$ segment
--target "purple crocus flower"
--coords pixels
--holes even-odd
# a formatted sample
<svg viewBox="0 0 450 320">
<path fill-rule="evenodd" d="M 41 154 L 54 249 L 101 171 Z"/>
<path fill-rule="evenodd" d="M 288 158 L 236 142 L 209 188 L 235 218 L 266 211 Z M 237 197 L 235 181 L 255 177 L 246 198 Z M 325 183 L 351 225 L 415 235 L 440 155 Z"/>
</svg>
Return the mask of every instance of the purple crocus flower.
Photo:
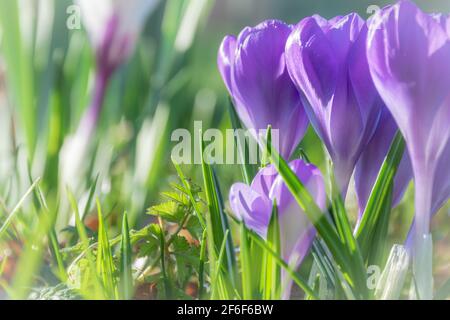
<svg viewBox="0 0 450 320">
<path fill-rule="evenodd" d="M 253 28 L 248 27 L 243 30 L 237 38 L 230 35 L 225 37 L 221 45 L 218 56 L 218 66 L 224 82 L 234 102 L 236 110 L 242 122 L 248 129 L 265 130 L 270 124 L 273 129 L 279 130 L 279 144 L 277 148 L 284 158 L 289 159 L 296 147 L 303 137 L 308 125 L 308 121 L 301 102 L 300 96 L 290 78 L 286 67 L 284 50 L 287 39 L 292 30 L 291 26 L 277 20 L 270 20 L 262 23 Z"/>
<path fill-rule="evenodd" d="M 450 40 L 443 23 L 434 17 L 424 13 L 411 2 L 402 1 L 381 11 L 373 19 L 368 38 L 368 53 L 370 69 L 376 86 L 405 138 L 411 159 L 414 174 L 416 194 L 415 200 L 416 208 L 417 232 L 422 235 L 428 234 L 431 215 L 450 197 L 450 172 L 448 162 L 450 155 L 450 66 Z"/>
<path fill-rule="evenodd" d="M 355 173 L 355 184 L 359 207 L 359 218 L 364 211 L 382 164 L 389 150 L 394 137 L 398 130 L 397 125 L 387 109 L 383 108 L 381 116 L 376 130 L 372 138 L 364 150 L 356 166 Z M 394 206 L 400 201 L 405 190 L 412 178 L 412 172 L 410 160 L 407 152 L 405 152 L 398 168 L 394 181 L 393 199 L 392 202 Z"/>
<path fill-rule="evenodd" d="M 284 260 L 296 269 L 307 254 L 315 236 L 315 229 L 290 193 L 282 178 L 273 166 L 269 166 L 260 170 L 250 186 L 243 183 L 237 183 L 232 186 L 229 197 L 231 209 L 238 218 L 245 223 L 247 227 L 265 239 L 271 216 L 273 203 L 275 200 L 278 208 L 282 253 Z M 295 160 L 290 163 L 291 168 L 308 189 L 321 209 L 326 210 L 326 198 L 325 187 L 322 175 L 316 167 L 301 160 Z M 282 298 L 289 298 L 292 281 L 289 281 Z M 283 273 L 283 279 L 288 278 L 287 274 Z"/>
<path fill-rule="evenodd" d="M 314 128 L 324 143 L 333 162 L 337 184 L 345 197 L 349 181 L 362 151 L 372 137 L 380 116 L 381 108 L 383 104 L 374 86 L 368 70 L 366 50 L 367 25 L 357 14 L 351 14 L 343 17 L 337 17 L 328 21 L 318 16 L 309 17 L 302 20 L 294 29 L 287 42 L 286 49 L 286 61 L 290 75 L 303 97 L 305 109 Z"/>
<path fill-rule="evenodd" d="M 414 256 L 414 268 L 418 291 L 422 298 L 432 298 L 432 285 L 430 245 L 430 224 L 432 215 L 446 202 L 450 195 L 450 125 L 450 39 L 445 19 L 426 14 L 410 1 L 401 1 L 395 5 L 386 8 L 375 15 L 371 23 L 368 38 L 368 58 L 371 73 L 377 88 L 404 136 L 412 164 L 415 186 L 415 221 L 412 233 L 412 252 Z"/>
</svg>

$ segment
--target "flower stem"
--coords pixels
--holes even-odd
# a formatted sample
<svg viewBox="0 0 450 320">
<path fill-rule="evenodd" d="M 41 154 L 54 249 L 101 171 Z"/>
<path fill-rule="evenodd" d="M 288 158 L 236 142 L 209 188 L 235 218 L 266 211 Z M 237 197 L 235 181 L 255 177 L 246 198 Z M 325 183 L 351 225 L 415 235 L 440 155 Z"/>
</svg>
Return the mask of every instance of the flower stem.
<svg viewBox="0 0 450 320">
<path fill-rule="evenodd" d="M 110 72 L 104 71 L 100 69 L 96 71 L 96 75 L 95 79 L 94 88 L 91 104 L 85 112 L 80 123 L 79 127 L 77 132 L 81 131 L 85 132 L 85 136 L 90 137 L 94 131 L 100 116 L 103 105 L 104 100 L 107 86 L 109 82 L 110 76 Z"/>
<path fill-rule="evenodd" d="M 432 239 L 429 232 L 430 228 L 430 222 L 432 206 L 432 195 L 434 170 L 417 170 L 415 182 L 415 214 L 413 246 L 413 267 L 416 290 L 419 299 L 423 299 L 427 300 L 432 299 L 433 293 L 432 257 Z"/>
</svg>

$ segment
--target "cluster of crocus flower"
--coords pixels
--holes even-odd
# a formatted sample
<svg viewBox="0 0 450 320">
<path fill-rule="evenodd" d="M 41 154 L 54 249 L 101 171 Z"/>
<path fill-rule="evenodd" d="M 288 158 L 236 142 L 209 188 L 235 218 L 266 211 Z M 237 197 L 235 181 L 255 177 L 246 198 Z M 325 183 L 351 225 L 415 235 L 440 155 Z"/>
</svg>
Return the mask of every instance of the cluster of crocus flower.
<svg viewBox="0 0 450 320">
<path fill-rule="evenodd" d="M 221 46 L 218 59 L 220 71 L 242 122 L 249 128 L 265 128 L 269 125 L 280 130 L 280 153 L 288 160 L 307 128 L 304 114 L 322 141 L 333 163 L 335 179 L 344 199 L 353 173 L 360 209 L 362 214 L 380 168 L 395 134 L 399 130 L 404 136 L 408 151 L 402 160 L 395 179 L 393 202 L 397 204 L 413 176 L 415 184 L 415 222 L 411 232 L 414 239 L 411 252 L 415 260 L 420 262 L 424 254 L 420 252 L 420 242 L 429 235 L 431 217 L 450 197 L 450 172 L 448 164 L 450 156 L 450 19 L 445 16 L 426 14 L 410 1 L 405 0 L 381 10 L 367 22 L 354 13 L 328 20 L 318 16 L 307 17 L 292 27 L 280 21 L 267 21 L 253 28 L 245 28 L 238 37 L 227 36 Z M 274 176 L 271 169 L 262 169 L 251 186 L 236 184 L 231 188 L 230 201 L 233 212 L 263 237 L 269 221 L 271 199 L 276 199 L 284 225 L 303 226 L 296 236 L 282 232 L 282 239 L 290 248 L 299 246 L 303 250 L 311 245 L 311 237 L 304 238 L 302 246 L 297 243 L 311 228 L 299 207 L 296 214 L 283 214 L 283 208 L 292 200 L 275 197 L 277 185 L 269 183 L 260 184 L 261 176 L 270 171 L 269 178 Z M 307 187 L 311 176 L 320 176 L 315 167 L 302 165 L 302 171 L 294 171 Z M 284 259 L 289 262 L 293 253 L 299 258 L 296 263 L 300 263 L 305 252 L 283 251 Z M 319 206 L 323 208 L 323 193 L 310 190 Z M 418 289 L 424 299 L 430 294 L 419 284 Z M 309 170 L 314 173 L 304 174 Z"/>
<path fill-rule="evenodd" d="M 68 138 L 63 147 L 61 154 L 61 177 L 64 185 L 77 186 L 73 182 L 78 180 L 83 162 L 102 110 L 108 84 L 115 70 L 128 59 L 135 49 L 136 43 L 147 17 L 160 0 L 75 0 L 79 6 L 85 27 L 94 52 L 96 65 L 91 103 L 86 110 L 74 135 Z"/>
</svg>

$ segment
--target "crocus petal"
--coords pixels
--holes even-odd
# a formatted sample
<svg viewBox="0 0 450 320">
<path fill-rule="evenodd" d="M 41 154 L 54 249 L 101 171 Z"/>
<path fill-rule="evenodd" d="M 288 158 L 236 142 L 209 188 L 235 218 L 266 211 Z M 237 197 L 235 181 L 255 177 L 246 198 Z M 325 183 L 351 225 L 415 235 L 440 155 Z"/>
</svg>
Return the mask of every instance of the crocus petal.
<svg viewBox="0 0 450 320">
<path fill-rule="evenodd" d="M 232 36 L 225 37 L 220 48 L 218 58 L 219 69 L 229 92 L 233 99 L 237 113 L 245 126 L 249 129 L 264 130 L 271 124 L 273 130 L 279 130 L 279 142 L 276 146 L 284 158 L 289 158 L 305 133 L 308 124 L 308 120 L 303 109 L 300 96 L 290 78 L 285 65 L 284 47 L 292 27 L 280 21 L 270 20 L 264 22 L 253 28 L 246 27 L 235 40 Z"/>
<path fill-rule="evenodd" d="M 309 191 L 319 207 L 324 210 L 326 201 L 326 196 L 324 183 L 322 175 L 319 169 L 313 165 L 305 163 L 303 160 L 298 159 L 290 162 L 289 166 L 299 179 L 306 187 Z M 289 207 L 291 203 L 296 203 L 291 193 L 284 182 L 283 177 L 278 176 L 274 182 L 270 191 L 269 197 L 273 200 L 276 200 L 279 207 L 279 211 L 282 212 Z"/>
<path fill-rule="evenodd" d="M 265 195 L 269 195 L 270 191 L 272 188 L 273 184 L 278 176 L 278 172 L 274 166 L 270 165 L 258 171 L 251 184 L 252 189 L 260 194 Z"/>
<path fill-rule="evenodd" d="M 113 14 L 113 7 L 111 1 L 97 1 L 81 0 L 77 0 L 77 3 L 80 7 L 84 25 L 87 31 L 92 43 L 96 46 L 100 46 L 103 40 L 103 35 L 108 21 Z"/>
<path fill-rule="evenodd" d="M 450 15 L 440 13 L 436 14 L 435 13 L 430 15 L 439 22 L 444 30 L 446 30 L 446 31 L 450 38 Z"/>
<path fill-rule="evenodd" d="M 368 71 L 365 43 L 367 28 L 364 21 L 357 14 L 351 14 L 343 17 L 337 17 L 325 23 L 323 18 L 316 16 L 304 19 L 295 27 L 286 44 L 286 55 L 288 70 L 294 82 L 304 98 L 304 105 L 311 123 L 325 145 L 333 161 L 337 182 L 344 196 L 351 176 L 357 161 L 363 149 L 371 138 L 378 122 L 381 110 L 382 102 L 376 91 Z"/>
<path fill-rule="evenodd" d="M 239 219 L 244 221 L 247 227 L 259 234 L 262 238 L 266 236 L 267 230 L 272 212 L 272 204 L 268 197 L 255 191 L 248 185 L 241 183 L 236 183 L 231 188 L 229 196 L 230 205 L 232 210 Z"/>
<path fill-rule="evenodd" d="M 311 112 L 321 112 L 321 118 L 325 116 L 323 108 L 317 108 L 314 106 L 327 106 L 330 104 L 335 86 L 337 81 L 338 71 L 337 61 L 334 54 L 331 46 L 322 30 L 314 18 L 306 18 L 297 25 L 288 40 L 286 46 L 286 61 L 289 72 L 294 82 L 308 100 L 312 108 Z M 325 127 L 316 128 L 319 134 L 324 135 Z M 313 126 L 319 126 L 323 123 L 314 121 Z M 317 117 L 310 117 L 315 120 Z"/>
<path fill-rule="evenodd" d="M 236 37 L 231 35 L 227 35 L 223 40 L 219 49 L 218 60 L 218 64 L 219 70 L 226 86 L 229 91 L 232 92 L 231 77 L 231 70 L 234 63 L 236 47 Z"/>
<path fill-rule="evenodd" d="M 378 124 L 378 120 L 381 115 L 384 108 L 384 103 L 381 98 L 376 89 L 370 74 L 369 66 L 366 53 L 367 49 L 367 37 L 368 29 L 365 24 L 361 29 L 360 33 L 350 51 L 349 56 L 349 77 L 354 94 L 362 119 L 365 123 L 363 125 L 368 127 L 365 131 L 366 136 L 362 138 L 365 140 L 369 139 Z"/>
<path fill-rule="evenodd" d="M 322 29 L 326 29 L 330 26 L 330 22 L 325 18 L 317 14 L 314 15 L 310 17 L 315 20 L 318 26 Z"/>
</svg>

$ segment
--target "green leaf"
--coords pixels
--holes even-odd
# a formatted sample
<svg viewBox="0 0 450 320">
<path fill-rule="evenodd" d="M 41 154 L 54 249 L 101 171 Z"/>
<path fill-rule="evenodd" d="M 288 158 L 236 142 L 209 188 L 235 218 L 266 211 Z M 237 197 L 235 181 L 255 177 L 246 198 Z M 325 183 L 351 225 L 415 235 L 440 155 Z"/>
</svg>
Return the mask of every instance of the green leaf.
<svg viewBox="0 0 450 320">
<path fill-rule="evenodd" d="M 179 204 L 185 206 L 189 206 L 190 204 L 188 197 L 187 198 L 184 194 L 175 192 L 162 192 L 161 195 L 166 198 Z"/>
<path fill-rule="evenodd" d="M 159 238 L 160 229 L 158 225 L 156 224 L 152 224 L 148 226 L 147 230 L 147 234 L 144 239 L 144 243 L 140 245 L 140 249 L 138 255 L 140 257 L 153 256 L 158 252 L 160 244 L 160 236 Z"/>
<path fill-rule="evenodd" d="M 403 138 L 400 132 L 398 132 L 392 143 L 389 151 L 383 163 L 366 206 L 362 219 L 355 233 L 355 236 L 361 248 L 364 257 L 368 257 L 370 252 L 383 244 L 387 229 L 386 225 L 388 222 L 391 210 L 392 192 L 394 178 L 404 153 L 405 143 Z M 381 234 L 374 240 L 376 233 L 381 231 Z"/>
<path fill-rule="evenodd" d="M 189 243 L 185 237 L 181 236 L 176 236 L 173 241 L 172 244 L 176 253 L 182 252 L 184 253 L 188 251 L 191 247 Z"/>
<path fill-rule="evenodd" d="M 203 232 L 206 229 L 203 229 L 198 219 L 190 219 L 192 218 L 188 219 L 184 226 L 186 230 L 188 230 L 193 237 L 198 240 L 200 240 Z"/>
<path fill-rule="evenodd" d="M 173 201 L 169 201 L 154 206 L 152 207 L 148 210 L 148 214 L 161 217 L 161 218 L 170 222 L 180 222 L 183 218 L 185 214 L 184 213 L 183 207 L 179 204 Z"/>
<path fill-rule="evenodd" d="M 184 287 L 185 283 L 191 279 L 193 273 L 197 272 L 198 262 L 198 258 L 200 255 L 199 247 L 190 244 L 185 237 L 181 236 L 176 236 L 171 245 L 172 251 L 176 259 L 176 266 L 177 266 L 175 274 L 179 284 L 179 287 Z"/>
<path fill-rule="evenodd" d="M 194 183 L 191 179 L 185 178 L 183 174 L 181 170 L 180 171 L 176 168 L 177 169 L 177 173 L 181 173 L 180 179 L 183 181 L 183 185 L 180 185 L 176 183 L 170 183 L 170 186 L 174 189 L 184 194 L 189 197 L 191 194 L 198 202 L 198 194 L 202 191 L 200 186 Z M 181 177 L 182 175 L 183 179 Z"/>
</svg>

